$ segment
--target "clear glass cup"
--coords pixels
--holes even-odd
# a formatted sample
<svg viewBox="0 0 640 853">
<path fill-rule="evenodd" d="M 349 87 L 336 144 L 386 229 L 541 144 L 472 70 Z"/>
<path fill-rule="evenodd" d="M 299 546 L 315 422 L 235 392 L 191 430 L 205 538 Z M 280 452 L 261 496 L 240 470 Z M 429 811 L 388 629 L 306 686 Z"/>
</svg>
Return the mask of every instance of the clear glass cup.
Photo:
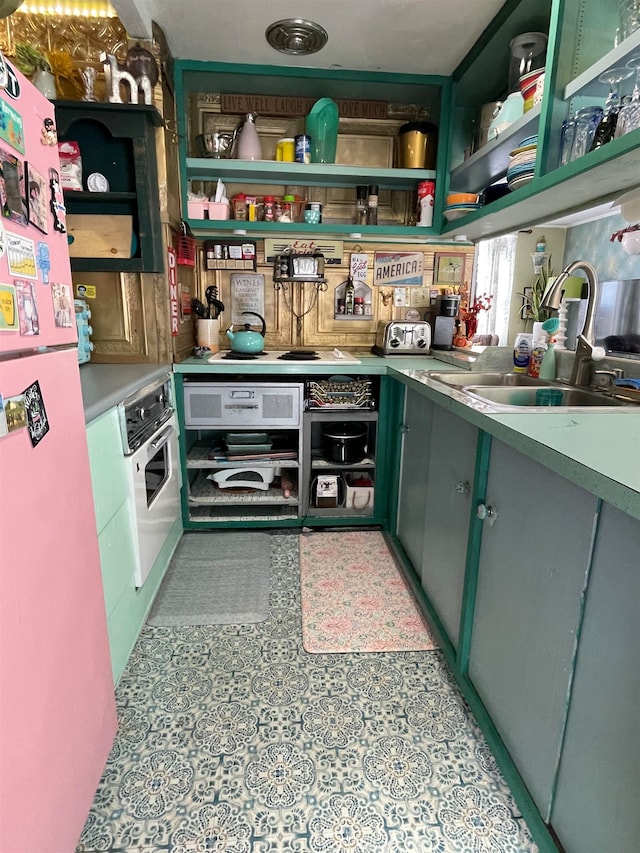
<svg viewBox="0 0 640 853">
<path fill-rule="evenodd" d="M 640 128 L 640 53 L 630 59 L 625 65 L 635 71 L 636 75 L 635 82 L 630 101 L 622 106 L 619 112 L 615 131 L 614 138 L 618 138 L 633 130 Z"/>
<path fill-rule="evenodd" d="M 626 67 L 617 67 L 601 74 L 598 79 L 604 83 L 609 83 L 610 88 L 606 101 L 603 115 L 598 125 L 589 151 L 595 150 L 608 143 L 614 138 L 620 106 L 620 101 L 617 84 L 633 75 L 633 70 Z"/>
<path fill-rule="evenodd" d="M 599 106 L 596 105 L 583 108 L 577 111 L 575 118 L 575 130 L 570 157 L 572 161 L 581 157 L 590 150 L 596 130 L 603 116 L 603 108 Z"/>
<path fill-rule="evenodd" d="M 563 166 L 571 161 L 571 153 L 576 131 L 576 121 L 573 116 L 563 121 L 561 133 L 560 156 L 559 166 Z"/>
<path fill-rule="evenodd" d="M 633 34 L 636 30 L 640 29 L 640 0 L 618 0 L 618 11 L 619 25 L 616 31 L 615 46 Z"/>
</svg>

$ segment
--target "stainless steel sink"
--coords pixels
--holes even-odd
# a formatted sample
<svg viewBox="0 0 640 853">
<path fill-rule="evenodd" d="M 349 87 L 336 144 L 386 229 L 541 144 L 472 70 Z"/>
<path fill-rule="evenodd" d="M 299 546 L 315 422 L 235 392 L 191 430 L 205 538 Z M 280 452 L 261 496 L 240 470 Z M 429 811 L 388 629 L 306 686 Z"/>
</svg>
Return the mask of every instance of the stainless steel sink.
<svg viewBox="0 0 640 853">
<path fill-rule="evenodd" d="M 463 390 L 469 394 L 485 402 L 506 406 L 543 408 L 553 410 L 553 406 L 574 407 L 622 407 L 630 405 L 635 405 L 599 393 L 580 388 L 553 386 L 547 384 L 536 387 L 487 387 L 483 385 L 466 385 Z M 536 399 L 537 391 L 551 389 L 558 392 L 558 401 L 551 406 L 539 404 Z"/>
<path fill-rule="evenodd" d="M 543 380 L 531 377 L 525 374 L 514 373 L 482 372 L 437 372 L 429 371 L 427 376 L 431 379 L 453 387 L 481 386 L 485 387 L 504 386 L 512 387 L 529 386 L 545 386 L 549 384 L 547 380 Z"/>
</svg>

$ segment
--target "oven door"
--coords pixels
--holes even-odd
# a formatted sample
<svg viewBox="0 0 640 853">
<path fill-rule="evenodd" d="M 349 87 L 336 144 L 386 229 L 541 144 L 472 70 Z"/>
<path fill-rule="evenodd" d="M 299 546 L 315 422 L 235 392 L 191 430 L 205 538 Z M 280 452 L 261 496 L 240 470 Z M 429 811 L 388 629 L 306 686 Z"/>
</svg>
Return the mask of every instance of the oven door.
<svg viewBox="0 0 640 853">
<path fill-rule="evenodd" d="M 134 535 L 136 546 L 135 587 L 141 587 L 150 573 L 175 521 L 180 515 L 180 490 L 181 484 L 176 423 L 176 418 L 173 414 L 135 453 L 128 457 L 130 489 L 132 498 Z"/>
</svg>

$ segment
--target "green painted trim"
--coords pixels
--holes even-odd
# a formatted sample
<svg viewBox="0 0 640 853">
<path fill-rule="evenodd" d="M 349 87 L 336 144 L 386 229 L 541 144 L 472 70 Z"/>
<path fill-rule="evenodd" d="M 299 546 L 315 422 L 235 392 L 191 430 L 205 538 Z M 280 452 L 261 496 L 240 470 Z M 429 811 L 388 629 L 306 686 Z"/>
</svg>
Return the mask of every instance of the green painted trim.
<svg viewBox="0 0 640 853">
<path fill-rule="evenodd" d="M 297 79 L 318 79 L 354 81 L 369 83 L 389 83 L 401 85 L 437 86 L 449 78 L 444 75 L 427 75 L 406 73 L 375 71 L 365 71 L 346 69 L 333 69 L 238 63 L 212 62 L 179 59 L 174 62 L 176 79 L 180 76 L 188 79 L 190 75 L 222 75 L 226 74 L 234 76 L 242 75 L 250 77 L 258 76 L 291 77 Z"/>
<path fill-rule="evenodd" d="M 388 505 L 388 517 L 386 521 L 385 529 L 392 531 L 394 536 L 397 529 L 397 524 L 402 451 L 402 429 L 404 417 L 406 386 L 391 379 L 390 399 L 389 403 L 390 409 L 387 421 L 387 426 L 389 433 L 388 467 L 388 475 L 387 486 L 389 494 Z"/>
<path fill-rule="evenodd" d="M 408 190 L 415 190 L 419 181 L 436 178 L 437 170 L 390 168 L 374 168 L 336 164 L 311 163 L 307 165 L 274 161 L 249 161 L 232 159 L 224 160 L 206 158 L 186 157 L 187 176 L 189 180 L 212 181 L 223 177 L 230 181 L 249 181 L 253 183 L 281 184 L 352 187 L 363 180 L 363 173 L 366 172 L 367 179 L 374 181 L 381 187 Z"/>
<path fill-rule="evenodd" d="M 453 72 L 453 80 L 457 82 L 464 74 L 471 70 L 476 61 L 482 56 L 486 44 L 497 31 L 504 26 L 512 14 L 521 4 L 522 0 L 507 0 L 487 26 L 482 32 L 471 49 Z"/>
<path fill-rule="evenodd" d="M 468 670 L 478 577 L 478 571 L 483 522 L 477 517 L 476 508 L 485 501 L 491 449 L 491 435 L 479 429 L 477 443 L 473 490 L 471 504 L 468 533 L 465 577 L 461 609 L 461 616 L 458 643 L 458 666 L 461 674 L 466 675 Z"/>
<path fill-rule="evenodd" d="M 288 234 L 312 236 L 318 234 L 329 235 L 334 234 L 342 237 L 351 236 L 355 239 L 373 239 L 379 241 L 384 240 L 386 236 L 400 236 L 412 243 L 433 242 L 438 234 L 437 230 L 431 227 L 391 226 L 358 226 L 351 224 L 330 223 L 311 226 L 305 223 L 248 222 L 235 220 L 210 220 L 186 219 L 194 235 L 206 238 L 218 233 L 258 234 L 263 237 L 288 235 Z M 446 239 L 442 242 L 452 242 Z"/>
</svg>

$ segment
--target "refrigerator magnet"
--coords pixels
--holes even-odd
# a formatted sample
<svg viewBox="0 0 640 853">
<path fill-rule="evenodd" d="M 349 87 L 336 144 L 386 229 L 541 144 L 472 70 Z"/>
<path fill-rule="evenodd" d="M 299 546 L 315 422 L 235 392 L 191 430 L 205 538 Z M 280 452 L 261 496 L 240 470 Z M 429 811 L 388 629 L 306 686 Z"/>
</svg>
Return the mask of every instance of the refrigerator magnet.
<svg viewBox="0 0 640 853">
<path fill-rule="evenodd" d="M 27 174 L 28 204 L 28 222 L 44 233 L 48 234 L 48 220 L 47 187 L 46 180 L 36 168 L 30 163 L 26 163 L 25 166 Z"/>
<path fill-rule="evenodd" d="M 57 131 L 53 119 L 49 118 L 45 118 L 43 122 L 43 127 L 41 133 L 41 143 L 45 145 L 52 146 L 57 144 Z"/>
<path fill-rule="evenodd" d="M 14 285 L 10 284 L 0 283 L 0 332 L 5 331 L 19 331 L 19 324 L 17 306 L 16 289 Z"/>
<path fill-rule="evenodd" d="M 8 434 L 8 429 L 6 416 L 4 406 L 2 395 L 0 395 L 0 438 Z"/>
<path fill-rule="evenodd" d="M 27 423 L 29 435 L 33 448 L 39 443 L 49 430 L 49 424 L 38 379 L 24 391 L 24 404 L 27 416 Z"/>
<path fill-rule="evenodd" d="M 63 283 L 52 283 L 51 288 L 51 293 L 53 302 L 54 318 L 55 327 L 70 328 L 75 321 L 75 315 L 72 290 L 71 285 Z"/>
<path fill-rule="evenodd" d="M 22 116 L 8 103 L 4 100 L 0 100 L 0 137 L 15 149 L 21 153 L 25 153 L 25 142 Z"/>
<path fill-rule="evenodd" d="M 37 245 L 37 265 L 40 272 L 40 276 L 43 284 L 49 284 L 49 273 L 51 266 L 49 247 L 47 243 L 39 241 Z"/>
<path fill-rule="evenodd" d="M 0 203 L 2 215 L 20 225 L 27 225 L 27 203 L 25 193 L 24 163 L 11 153 L 2 148 L 0 148 L 0 191 Z"/>
<path fill-rule="evenodd" d="M 25 336 L 38 335 L 40 331 L 34 283 L 26 281 L 15 281 L 16 288 L 20 334 Z"/>
<path fill-rule="evenodd" d="M 27 419 L 24 401 L 24 395 L 20 394 L 6 399 L 4 403 L 4 410 L 7 424 L 7 428 L 9 433 L 22 429 L 27 426 Z"/>
<path fill-rule="evenodd" d="M 66 233 L 66 209 L 64 203 L 63 191 L 61 186 L 59 172 L 51 167 L 49 170 L 50 194 L 50 206 L 53 216 L 53 226 L 55 230 L 62 234 Z"/>
<path fill-rule="evenodd" d="M 37 272 L 35 248 L 34 240 L 9 232 L 7 232 L 7 248 L 9 272 L 13 276 L 26 278 L 37 280 Z"/>
</svg>

